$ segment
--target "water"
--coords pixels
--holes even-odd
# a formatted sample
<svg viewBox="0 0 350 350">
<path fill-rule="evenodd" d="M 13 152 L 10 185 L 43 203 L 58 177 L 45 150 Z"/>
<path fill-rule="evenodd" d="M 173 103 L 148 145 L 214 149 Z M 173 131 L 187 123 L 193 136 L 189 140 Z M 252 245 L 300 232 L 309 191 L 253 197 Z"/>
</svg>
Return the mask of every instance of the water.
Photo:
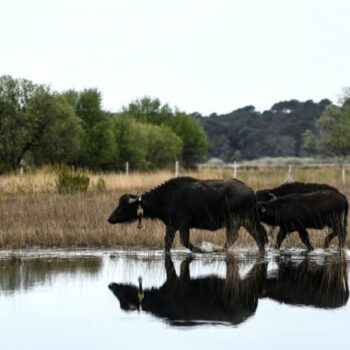
<svg viewBox="0 0 350 350">
<path fill-rule="evenodd" d="M 288 250 L 280 253 L 271 249 L 263 258 L 248 250 L 238 250 L 227 258 L 224 254 L 191 255 L 182 251 L 176 252 L 166 260 L 161 251 L 80 251 L 44 251 L 0 252 L 0 347 L 5 350 L 20 349 L 189 349 L 235 348 L 248 349 L 328 349 L 349 343 L 347 332 L 350 321 L 350 315 L 348 283 L 348 267 L 350 255 L 348 251 L 341 257 L 337 252 L 324 252 L 320 250 L 308 255 L 302 251 Z"/>
</svg>

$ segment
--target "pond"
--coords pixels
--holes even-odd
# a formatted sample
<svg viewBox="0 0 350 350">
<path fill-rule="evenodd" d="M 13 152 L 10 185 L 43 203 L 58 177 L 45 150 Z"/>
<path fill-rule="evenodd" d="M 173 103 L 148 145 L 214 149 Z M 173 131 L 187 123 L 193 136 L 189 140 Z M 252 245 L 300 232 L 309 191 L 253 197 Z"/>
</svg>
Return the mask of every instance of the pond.
<svg viewBox="0 0 350 350">
<path fill-rule="evenodd" d="M 309 255 L 301 250 L 285 250 L 281 252 L 270 249 L 263 258 L 248 250 L 236 250 L 231 254 L 191 254 L 179 250 L 164 258 L 163 251 L 125 250 L 56 250 L 4 251 L 0 252 L 0 343 L 3 350 L 22 349 L 185 349 L 239 348 L 244 349 L 328 349 L 347 344 L 350 320 L 349 291 L 348 287 L 350 252 L 346 251 L 341 255 L 336 251 L 317 250 Z"/>
</svg>

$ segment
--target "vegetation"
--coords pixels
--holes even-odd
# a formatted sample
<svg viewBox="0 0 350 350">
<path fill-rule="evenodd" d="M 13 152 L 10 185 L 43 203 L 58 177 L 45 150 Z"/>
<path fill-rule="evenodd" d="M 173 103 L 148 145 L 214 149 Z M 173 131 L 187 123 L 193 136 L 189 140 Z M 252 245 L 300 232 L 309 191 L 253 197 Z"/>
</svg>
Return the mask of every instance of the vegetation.
<svg viewBox="0 0 350 350">
<path fill-rule="evenodd" d="M 132 170 L 152 170 L 173 167 L 176 160 L 185 168 L 193 168 L 196 164 L 209 158 L 227 162 L 255 159 L 265 157 L 313 157 L 323 155 L 335 157 L 342 162 L 350 153 L 350 91 L 345 90 L 338 106 L 325 99 L 319 102 L 290 100 L 274 104 L 270 110 L 259 112 L 252 106 L 247 106 L 223 115 L 214 114 L 204 117 L 198 113 L 189 114 L 161 103 L 160 99 L 145 97 L 133 101 L 116 113 L 112 113 L 102 108 L 102 94 L 96 89 L 91 88 L 80 91 L 70 90 L 58 93 L 43 85 L 38 85 L 26 79 L 15 79 L 10 76 L 0 76 L 0 172 L 10 171 L 22 165 L 28 165 L 37 167 L 50 164 L 62 164 L 99 171 L 123 170 L 127 161 Z"/>
<path fill-rule="evenodd" d="M 81 171 L 76 172 L 64 167 L 59 171 L 56 183 L 56 188 L 59 193 L 69 193 L 82 192 L 86 192 L 88 188 L 90 180 L 86 174 Z M 100 179 L 95 186 L 100 187 Z"/>
<path fill-rule="evenodd" d="M 317 103 L 310 100 L 303 102 L 295 100 L 291 100 L 274 104 L 271 109 L 263 112 L 257 111 L 254 106 L 249 106 L 235 110 L 230 113 L 222 115 L 213 114 L 207 117 L 205 117 L 195 112 L 194 116 L 199 120 L 207 134 L 210 145 L 209 156 L 219 158 L 227 162 L 238 161 L 245 159 L 254 159 L 263 157 L 296 156 L 314 156 L 319 151 L 304 147 L 304 133 L 308 130 L 312 133 L 316 132 L 317 125 L 317 121 L 327 106 L 332 103 L 328 100 L 323 100 Z"/>
<path fill-rule="evenodd" d="M 205 133 L 199 123 L 190 115 L 170 108 L 167 104 L 162 105 L 159 100 L 146 97 L 132 102 L 119 113 L 111 113 L 102 109 L 102 95 L 97 89 L 86 89 L 82 91 L 69 90 L 62 93 L 58 93 L 43 85 L 37 85 L 25 79 L 15 79 L 10 76 L 0 76 L 0 172 L 13 170 L 24 164 L 36 166 L 51 164 L 63 164 L 96 170 L 119 170 L 125 168 L 125 162 L 129 162 L 130 166 L 133 170 L 148 170 L 170 167 L 178 160 L 186 167 L 192 167 L 206 155 L 208 145 Z"/>
<path fill-rule="evenodd" d="M 350 152 L 350 103 L 345 101 L 341 107 L 332 105 L 328 106 L 318 121 L 317 125 L 318 127 L 319 141 L 316 145 L 322 153 L 336 157 L 342 163 L 346 157 Z"/>
<path fill-rule="evenodd" d="M 168 171 L 161 171 L 153 173 L 132 173 L 128 175 L 117 173 L 87 173 L 90 183 L 87 192 L 67 193 L 59 194 L 55 184 L 57 175 L 51 168 L 45 168 L 39 171 L 30 172 L 22 176 L 15 174 L 0 175 L 0 248 L 21 248 L 37 246 L 42 247 L 111 247 L 115 246 L 132 247 L 153 247 L 162 248 L 164 239 L 164 225 L 158 221 L 144 220 L 144 229 L 138 230 L 135 223 L 114 226 L 107 223 L 106 219 L 115 207 L 121 194 L 142 192 L 156 186 L 170 178 L 173 174 Z M 287 178 L 287 166 L 283 167 L 253 167 L 239 168 L 238 177 L 255 189 L 275 186 L 281 184 Z M 335 166 L 331 167 L 301 167 L 293 168 L 293 176 L 296 180 L 328 183 L 337 187 L 349 195 L 349 187 L 344 188 L 341 179 L 341 169 Z M 194 242 L 199 243 L 205 241 L 220 245 L 224 244 L 225 237 L 224 230 L 214 232 L 194 230 L 190 237 Z M 200 178 L 228 178 L 233 175 L 230 169 L 216 168 L 184 173 Z M 311 231 L 311 238 L 314 245 L 321 247 L 327 232 Z M 255 245 L 251 238 L 243 229 L 236 245 L 241 246 Z M 302 247 L 300 240 L 295 233 L 286 238 L 286 245 Z M 177 239 L 177 246 L 181 246 Z"/>
</svg>

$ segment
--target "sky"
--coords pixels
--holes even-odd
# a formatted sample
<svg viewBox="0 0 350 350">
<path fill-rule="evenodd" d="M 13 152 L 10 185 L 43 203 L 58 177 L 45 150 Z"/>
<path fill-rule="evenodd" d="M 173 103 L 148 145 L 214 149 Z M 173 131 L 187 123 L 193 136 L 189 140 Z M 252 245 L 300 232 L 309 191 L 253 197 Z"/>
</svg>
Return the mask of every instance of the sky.
<svg viewBox="0 0 350 350">
<path fill-rule="evenodd" d="M 16 78 L 24 78 L 51 86 L 53 90 L 96 88 L 102 93 L 104 108 L 115 112 L 132 100 L 145 96 L 151 96 L 189 113 L 197 111 L 205 115 L 213 113 L 226 113 L 247 105 L 253 105 L 259 110 L 269 109 L 275 102 L 292 99 L 320 101 L 324 97 L 336 102 L 345 87 L 350 86 L 350 0 L 137 0 L 62 0 L 58 1 L 38 0 L 0 0 L 0 75 L 9 74 Z"/>
</svg>

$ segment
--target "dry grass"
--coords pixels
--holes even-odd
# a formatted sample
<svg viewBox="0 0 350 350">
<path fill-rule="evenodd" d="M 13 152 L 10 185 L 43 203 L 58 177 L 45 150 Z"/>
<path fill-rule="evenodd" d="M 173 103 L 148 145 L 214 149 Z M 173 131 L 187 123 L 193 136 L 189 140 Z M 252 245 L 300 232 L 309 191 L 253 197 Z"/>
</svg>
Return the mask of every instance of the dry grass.
<svg viewBox="0 0 350 350">
<path fill-rule="evenodd" d="M 121 194 L 127 192 L 134 193 L 149 189 L 171 178 L 172 173 L 168 171 L 161 171 L 154 173 L 133 173 L 129 175 L 113 173 L 107 174 L 89 174 L 92 184 L 91 188 L 87 193 L 71 195 L 59 195 L 55 189 L 55 175 L 48 168 L 43 170 L 21 176 L 14 174 L 0 177 L 0 248 L 22 248 L 36 246 L 45 247 L 102 246 L 106 247 L 117 246 L 163 247 L 164 233 L 164 225 L 157 221 L 144 221 L 144 227 L 141 231 L 136 228 L 136 223 L 111 226 L 106 221 L 107 217 L 115 207 Z M 286 168 L 259 168 L 239 169 L 239 178 L 255 189 L 279 185 L 286 177 Z M 293 175 L 296 180 L 329 183 L 343 190 L 340 168 L 300 168 L 293 170 Z M 190 238 L 195 242 L 208 241 L 215 244 L 223 245 L 225 237 L 224 230 L 212 232 L 193 230 Z M 200 178 L 230 178 L 233 172 L 226 169 L 203 169 L 200 171 L 187 174 Z M 317 231 L 311 233 L 311 239 L 316 246 L 322 246 L 326 234 Z M 253 240 L 243 229 L 236 244 L 241 245 L 255 244 Z M 94 185 L 101 176 L 104 180 L 106 185 L 106 192 L 93 191 Z M 302 246 L 297 234 L 292 234 L 286 240 L 285 245 Z M 180 245 L 177 237 L 176 244 Z M 349 191 L 343 191 L 348 195 Z M 338 244 L 336 240 L 332 244 Z"/>
</svg>

